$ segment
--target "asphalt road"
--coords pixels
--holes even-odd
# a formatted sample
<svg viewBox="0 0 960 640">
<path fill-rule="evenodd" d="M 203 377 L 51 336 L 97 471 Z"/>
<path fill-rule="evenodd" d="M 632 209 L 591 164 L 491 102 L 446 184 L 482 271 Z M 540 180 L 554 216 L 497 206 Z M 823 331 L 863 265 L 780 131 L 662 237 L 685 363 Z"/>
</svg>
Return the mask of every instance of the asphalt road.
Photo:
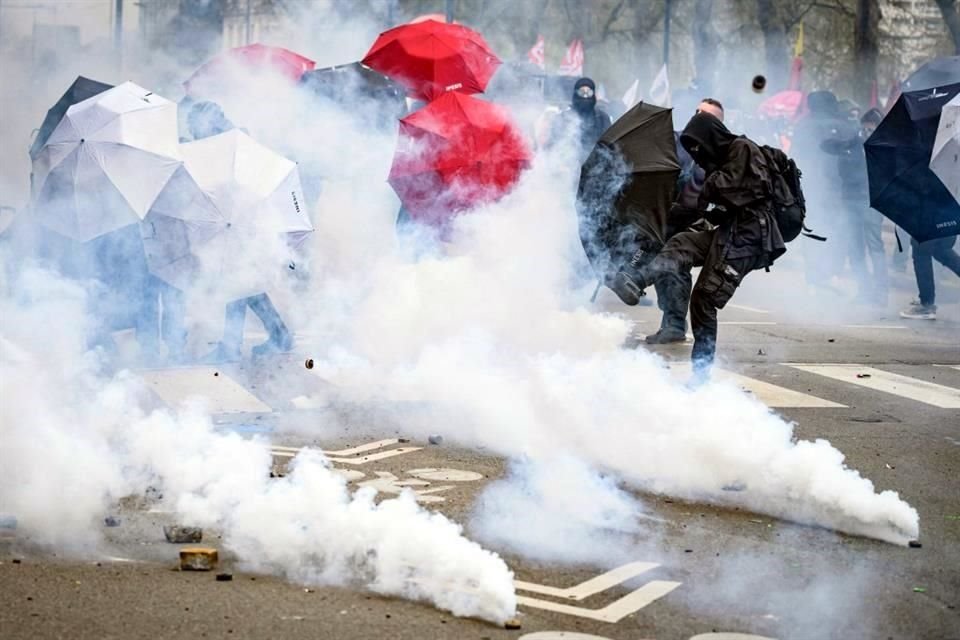
<svg viewBox="0 0 960 640">
<path fill-rule="evenodd" d="M 425 639 L 576 638 L 574 631 L 608 639 L 686 640 L 702 633 L 715 640 L 747 634 L 771 638 L 960 639 L 960 402 L 960 351 L 960 288 L 940 287 L 941 314 L 936 322 L 902 322 L 894 312 L 910 295 L 904 285 L 885 311 L 858 309 L 841 300 L 819 305 L 778 283 L 776 273 L 768 281 L 748 282 L 721 318 L 721 366 L 760 398 L 781 402 L 776 411 L 796 422 L 800 439 L 827 438 L 847 456 L 847 462 L 882 489 L 895 489 L 920 512 L 923 548 L 905 548 L 742 512 L 679 502 L 663 497 L 641 496 L 651 517 L 640 540 L 623 540 L 644 553 L 612 566 L 559 565 L 503 554 L 521 582 L 520 630 L 505 630 L 481 621 L 457 618 L 426 605 L 386 598 L 348 587 L 306 588 L 267 576 L 244 574 L 225 556 L 223 566 L 235 572 L 232 582 L 217 582 L 212 574 L 174 572 L 177 547 L 162 540 L 163 515 L 130 509 L 120 511 L 122 526 L 106 530 L 103 548 L 84 557 L 55 557 L 12 535 L 0 539 L 0 638 L 372 638 Z M 282 446 L 320 445 L 324 449 L 343 449 L 378 440 L 389 440 L 371 454 L 402 451 L 349 468 L 364 475 L 353 482 L 410 478 L 412 469 L 438 468 L 462 471 L 457 480 L 418 485 L 436 500 L 425 505 L 466 523 L 475 498 L 488 481 L 504 475 L 504 460 L 485 452 L 419 442 L 400 442 L 393 426 L 379 433 L 375 427 L 363 433 L 343 433 L 318 443 L 287 435 L 274 438 Z M 287 399 L 257 386 L 266 373 L 243 365 L 223 371 L 273 410 L 266 421 L 276 425 L 310 414 L 310 407 L 292 407 L 290 400 L 317 382 L 303 375 L 286 389 Z M 659 317 L 654 308 L 629 310 L 639 336 L 654 330 Z M 666 358 L 682 363 L 688 357 L 689 344 L 658 349 Z M 620 572 L 596 590 L 575 587 L 612 569 Z M 270 365 L 302 368 L 302 352 Z M 531 584 L 571 589 L 551 596 Z M 882 387 L 886 374 L 896 374 L 894 390 Z M 598 304 L 622 312 L 606 294 Z M 905 378 L 939 386 L 904 384 Z M 872 377 L 855 378 L 867 366 Z"/>
</svg>

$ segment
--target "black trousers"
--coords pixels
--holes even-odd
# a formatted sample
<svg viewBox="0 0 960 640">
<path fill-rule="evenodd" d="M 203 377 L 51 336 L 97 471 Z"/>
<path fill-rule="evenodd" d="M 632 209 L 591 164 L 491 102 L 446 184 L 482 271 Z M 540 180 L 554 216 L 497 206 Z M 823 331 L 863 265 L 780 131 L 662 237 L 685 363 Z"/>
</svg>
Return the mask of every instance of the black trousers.
<svg viewBox="0 0 960 640">
<path fill-rule="evenodd" d="M 655 258 L 638 271 L 644 284 L 672 283 L 683 282 L 684 275 L 689 282 L 692 268 L 703 267 L 692 289 L 667 284 L 666 291 L 673 296 L 685 296 L 669 301 L 673 309 L 689 306 L 694 342 L 692 358 L 695 367 L 707 368 L 711 365 L 715 356 L 718 327 L 718 310 L 724 307 L 747 273 L 764 265 L 763 255 L 731 258 L 723 256 L 723 247 L 718 241 L 719 230 L 682 232 L 671 238 Z"/>
<path fill-rule="evenodd" d="M 921 243 L 911 240 L 914 269 L 918 287 L 920 302 L 924 305 L 935 305 L 935 279 L 933 269 L 933 259 L 935 259 L 960 277 L 960 256 L 952 249 L 958 236 L 951 236 Z"/>
</svg>

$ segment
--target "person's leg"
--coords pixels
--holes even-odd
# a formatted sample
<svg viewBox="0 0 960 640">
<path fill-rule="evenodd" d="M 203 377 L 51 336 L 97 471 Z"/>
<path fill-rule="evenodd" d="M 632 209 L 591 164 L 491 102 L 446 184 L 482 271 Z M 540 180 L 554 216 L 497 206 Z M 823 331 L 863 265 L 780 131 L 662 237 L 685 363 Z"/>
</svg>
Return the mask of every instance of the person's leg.
<svg viewBox="0 0 960 640">
<path fill-rule="evenodd" d="M 958 276 L 960 276 L 960 255 L 953 248 L 957 240 L 957 236 L 954 236 L 930 241 L 932 257 Z"/>
<path fill-rule="evenodd" d="M 863 212 L 853 205 L 847 205 L 844 210 L 845 218 L 845 230 L 847 254 L 851 270 L 857 283 L 857 299 L 868 300 L 871 287 L 871 279 L 866 262 L 866 243 Z"/>
<path fill-rule="evenodd" d="M 936 318 L 935 292 L 935 281 L 933 269 L 933 260 L 931 252 L 934 246 L 930 243 L 919 243 L 911 238 L 911 247 L 915 274 L 919 295 L 919 303 L 913 303 L 906 309 L 900 312 L 900 316 L 909 319 L 917 319 L 932 320 Z"/>
<path fill-rule="evenodd" d="M 662 312 L 661 324 L 659 330 L 654 334 L 647 336 L 646 340 L 647 344 L 659 344 L 681 342 L 686 339 L 686 318 L 692 286 L 692 279 L 689 269 L 678 272 L 666 273 L 654 283 L 657 296 L 658 305 Z"/>
<path fill-rule="evenodd" d="M 677 234 L 670 239 L 659 253 L 643 266 L 633 272 L 619 271 L 608 285 L 627 304 L 632 306 L 637 304 L 644 289 L 670 274 L 688 273 L 693 267 L 702 265 L 715 236 L 715 231 L 691 231 Z M 683 293 L 683 287 L 678 287 L 679 291 Z"/>
<path fill-rule="evenodd" d="M 290 332 L 282 320 L 277 310 L 267 294 L 263 293 L 250 298 L 250 307 L 260 319 L 268 333 L 268 340 L 261 344 L 256 346 L 253 351 L 254 355 L 263 355 L 267 353 L 289 351 L 292 347 L 293 340 Z"/>
<path fill-rule="evenodd" d="M 888 292 L 888 272 L 882 234 L 883 215 L 871 209 L 865 209 L 862 214 L 864 242 L 871 259 L 873 285 L 871 293 L 872 301 L 886 306 Z"/>
</svg>

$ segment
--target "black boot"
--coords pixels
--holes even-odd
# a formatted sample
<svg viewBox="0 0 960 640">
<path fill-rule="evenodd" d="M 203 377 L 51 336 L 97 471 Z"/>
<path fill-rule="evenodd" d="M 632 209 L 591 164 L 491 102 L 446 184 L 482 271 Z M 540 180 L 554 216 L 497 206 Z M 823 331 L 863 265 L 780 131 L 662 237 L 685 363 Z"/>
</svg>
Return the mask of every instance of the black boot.
<svg viewBox="0 0 960 640">
<path fill-rule="evenodd" d="M 632 276 L 621 270 L 617 272 L 613 278 L 608 282 L 608 286 L 621 300 L 625 304 L 629 306 L 637 306 L 645 295 L 646 284 L 641 280 L 637 281 L 636 276 Z"/>
</svg>

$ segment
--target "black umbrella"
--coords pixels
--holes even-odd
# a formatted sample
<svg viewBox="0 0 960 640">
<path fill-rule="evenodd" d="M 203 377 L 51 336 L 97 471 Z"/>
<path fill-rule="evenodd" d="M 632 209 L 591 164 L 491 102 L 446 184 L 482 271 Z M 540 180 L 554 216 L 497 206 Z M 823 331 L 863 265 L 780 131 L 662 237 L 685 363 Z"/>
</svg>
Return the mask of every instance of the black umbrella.
<svg viewBox="0 0 960 640">
<path fill-rule="evenodd" d="M 960 83 L 903 93 L 865 144 L 871 206 L 889 218 L 919 242 L 957 234 L 960 230 L 960 205 L 940 179 L 930 170 L 929 166 L 942 106 L 960 92 Z"/>
<path fill-rule="evenodd" d="M 913 73 L 903 82 L 901 90 L 905 92 L 918 90 L 953 84 L 960 83 L 960 56 L 936 58 L 923 65 Z"/>
<path fill-rule="evenodd" d="M 577 205 L 581 240 L 589 260 L 600 276 L 617 269 L 643 245 L 657 249 L 665 242 L 667 214 L 674 200 L 679 168 L 674 135 L 671 110 L 640 102 L 618 119 L 602 136 L 582 166 L 578 191 Z"/>
<path fill-rule="evenodd" d="M 405 100 L 406 92 L 404 88 L 386 76 L 358 62 L 314 70 L 304 73 L 300 80 L 300 85 L 318 96 L 343 104 L 353 104 L 359 98 L 371 99 L 384 104 L 388 108 L 397 108 L 397 114 L 401 115 Z"/>
<path fill-rule="evenodd" d="M 72 84 L 58 101 L 48 111 L 40 127 L 29 151 L 31 159 L 36 159 L 37 155 L 65 114 L 69 107 L 82 101 L 99 94 L 114 86 L 79 76 Z"/>
</svg>

